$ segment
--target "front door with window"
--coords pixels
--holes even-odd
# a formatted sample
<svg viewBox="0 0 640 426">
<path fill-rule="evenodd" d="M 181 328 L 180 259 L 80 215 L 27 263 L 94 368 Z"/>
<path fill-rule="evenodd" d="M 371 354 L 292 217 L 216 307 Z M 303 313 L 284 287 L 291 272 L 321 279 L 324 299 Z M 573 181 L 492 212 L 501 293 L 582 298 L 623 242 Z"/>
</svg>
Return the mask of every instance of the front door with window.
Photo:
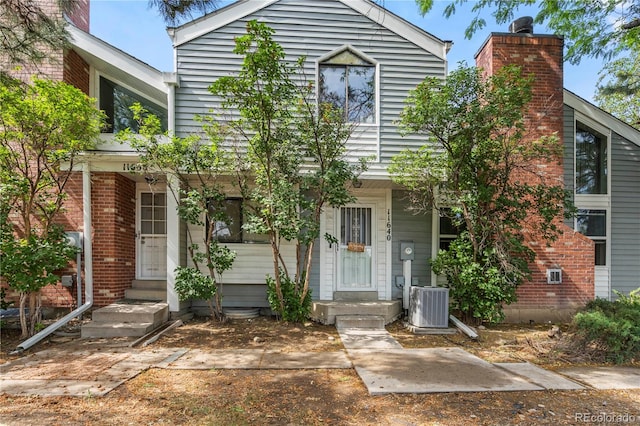
<svg viewBox="0 0 640 426">
<path fill-rule="evenodd" d="M 167 249 L 166 226 L 166 192 L 139 192 L 138 196 L 137 247 L 137 274 L 139 279 L 165 279 L 167 270 L 166 263 Z"/>
<path fill-rule="evenodd" d="M 376 291 L 376 281 L 373 273 L 375 264 L 373 243 L 374 239 L 374 209 L 369 206 L 340 207 L 338 222 L 340 238 L 338 257 L 338 291 Z"/>
</svg>

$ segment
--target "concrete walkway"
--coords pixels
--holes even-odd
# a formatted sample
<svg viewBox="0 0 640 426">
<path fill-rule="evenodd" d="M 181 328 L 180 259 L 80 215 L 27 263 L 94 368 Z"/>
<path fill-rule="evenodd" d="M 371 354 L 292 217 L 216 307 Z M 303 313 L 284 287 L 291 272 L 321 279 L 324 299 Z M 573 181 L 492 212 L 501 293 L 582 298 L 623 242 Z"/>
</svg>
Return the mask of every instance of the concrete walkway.
<svg viewBox="0 0 640 426">
<path fill-rule="evenodd" d="M 384 330 L 361 329 L 338 330 L 346 350 L 331 352 L 280 352 L 261 349 L 221 350 L 206 350 L 177 348 L 131 348 L 124 344 L 108 346 L 88 343 L 76 349 L 61 347 L 40 351 L 0 365 L 0 393 L 16 395 L 71 396 L 102 396 L 148 368 L 185 369 L 355 369 L 372 395 L 391 393 L 414 393 L 536 390 L 553 389 L 567 390 L 588 388 L 605 389 L 640 389 L 640 369 L 627 367 L 573 368 L 554 373 L 528 363 L 507 363 L 491 364 L 459 348 L 404 349 Z"/>
<path fill-rule="evenodd" d="M 394 393 L 427 393 L 493 391 L 525 391 L 551 389 L 584 389 L 578 383 L 528 363 L 500 364 L 491 364 L 459 348 L 403 349 L 386 330 L 356 329 L 337 329 L 357 372 L 363 381 L 371 395 Z"/>
</svg>

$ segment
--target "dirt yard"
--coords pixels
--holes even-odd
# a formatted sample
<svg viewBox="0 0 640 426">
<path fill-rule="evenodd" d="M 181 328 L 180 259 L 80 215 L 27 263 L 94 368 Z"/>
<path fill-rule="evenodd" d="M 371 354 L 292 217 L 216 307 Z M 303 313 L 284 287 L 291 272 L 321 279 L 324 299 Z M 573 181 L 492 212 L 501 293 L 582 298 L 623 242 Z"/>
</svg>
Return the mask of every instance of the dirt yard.
<svg viewBox="0 0 640 426">
<path fill-rule="evenodd" d="M 0 394 L 0 425 L 52 425 L 100 424 L 275 425 L 442 425 L 579 424 L 586 420 L 595 423 L 632 416 L 640 423 L 640 391 L 566 391 L 498 392 L 370 396 L 354 370 L 226 370 L 186 371 L 150 369 L 111 392 L 105 397 L 17 397 Z M 143 350 L 153 350 L 161 347 L 210 348 L 263 348 L 282 351 L 335 351 L 343 348 L 335 328 L 312 323 L 293 325 L 262 317 L 252 320 L 234 320 L 222 325 L 196 319 L 169 333 Z M 532 362 L 550 369 L 590 362 L 562 351 L 562 339 L 549 337 L 549 325 L 502 325 L 480 330 L 480 341 L 472 341 L 462 334 L 447 336 L 416 336 L 406 330 L 400 321 L 386 328 L 405 347 L 427 347 L 458 346 L 491 362 Z M 2 362 L 14 357 L 8 354 L 20 341 L 12 330 L 2 330 Z M 75 344 L 59 337 L 38 345 L 34 350 Z"/>
</svg>

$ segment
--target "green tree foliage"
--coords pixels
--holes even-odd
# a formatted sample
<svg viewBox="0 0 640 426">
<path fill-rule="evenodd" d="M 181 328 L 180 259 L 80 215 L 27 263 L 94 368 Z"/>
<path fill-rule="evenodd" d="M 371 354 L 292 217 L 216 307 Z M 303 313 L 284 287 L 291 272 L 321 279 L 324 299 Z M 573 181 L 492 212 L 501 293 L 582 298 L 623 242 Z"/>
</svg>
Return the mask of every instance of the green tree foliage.
<svg viewBox="0 0 640 426">
<path fill-rule="evenodd" d="M 612 114 L 621 120 L 637 128 L 640 128 L 640 51 L 628 57 L 618 59 L 607 64 L 600 74 L 600 79 L 598 83 L 595 99 L 599 106 Z"/>
<path fill-rule="evenodd" d="M 303 68 L 305 58 L 299 58 L 296 65 L 285 63 L 285 50 L 272 38 L 274 31 L 264 24 L 252 21 L 247 24 L 247 34 L 236 39 L 235 53 L 244 57 L 240 71 L 237 75 L 220 78 L 210 86 L 210 92 L 222 99 L 222 113 L 238 111 L 237 117 L 226 122 L 235 137 L 243 143 L 236 160 L 238 185 L 244 198 L 256 207 L 249 212 L 249 221 L 244 227 L 252 232 L 268 234 L 273 256 L 273 275 L 271 288 L 274 293 L 272 308 L 284 318 L 299 322 L 307 316 L 309 300 L 309 278 L 312 265 L 312 251 L 320 232 L 319 227 L 320 217 L 325 206 L 342 206 L 353 199 L 346 186 L 355 179 L 367 160 L 358 165 L 347 163 L 344 148 L 353 128 L 344 122 L 344 113 L 327 104 L 316 106 L 313 84 L 306 79 Z M 296 266 L 288 265 L 282 252 L 282 243 L 296 241 Z M 296 307 L 297 314 L 288 313 L 288 306 Z"/>
<path fill-rule="evenodd" d="M 451 73 L 446 82 L 436 78 L 427 78 L 411 93 L 401 117 L 401 126 L 404 132 L 424 134 L 428 142 L 416 151 L 406 150 L 394 157 L 390 169 L 394 180 L 408 189 L 411 203 L 416 210 L 430 212 L 435 208 L 442 214 L 451 214 L 452 221 L 462 231 L 447 251 L 440 251 L 432 266 L 435 272 L 446 276 L 455 308 L 461 310 L 467 320 L 498 321 L 503 317 L 502 305 L 516 300 L 516 289 L 529 275 L 527 263 L 534 258 L 534 252 L 524 244 L 524 227 L 549 240 L 556 236 L 565 198 L 564 188 L 546 178 L 535 164 L 557 161 L 561 154 L 561 147 L 554 134 L 533 142 L 521 143 L 526 130 L 523 115 L 531 98 L 530 79 L 521 77 L 519 67 L 506 67 L 486 80 L 482 80 L 479 69 L 462 67 Z"/>
<path fill-rule="evenodd" d="M 32 0 L 2 0 L 0 4 L 0 56 L 2 60 L 1 72 L 7 72 L 13 67 L 28 64 L 37 65 L 48 59 L 55 58 L 63 48 L 69 47 L 68 33 L 65 29 L 65 24 L 61 13 L 57 16 L 52 16 L 48 10 L 42 10 L 43 3 Z M 71 11 L 75 4 L 74 0 L 59 0 L 56 4 L 63 11 Z"/>
<path fill-rule="evenodd" d="M 204 230 L 201 240 L 187 228 L 188 251 L 193 267 L 177 267 L 176 272 L 176 291 L 181 300 L 200 299 L 207 301 L 213 320 L 225 321 L 222 305 L 223 289 L 221 274 L 232 267 L 236 253 L 217 241 L 217 224 L 229 222 L 229 218 L 224 209 L 214 208 L 214 206 L 224 200 L 224 186 L 220 178 L 230 173 L 230 163 L 227 151 L 221 146 L 225 135 L 215 122 L 205 123 L 207 140 L 202 140 L 198 134 L 182 138 L 162 132 L 160 120 L 155 116 L 147 113 L 138 103 L 131 108 L 138 125 L 138 134 L 134 134 L 130 128 L 117 134 L 119 141 L 128 142 L 139 152 L 142 167 L 146 173 L 162 173 L 168 177 L 168 188 L 177 202 L 178 216 L 187 223 Z M 208 274 L 202 273 L 203 268 Z"/>
<path fill-rule="evenodd" d="M 479 0 L 473 2 L 472 12 L 476 13 L 465 32 L 466 38 L 470 39 L 479 30 L 485 27 L 486 21 L 480 17 L 480 12 L 485 9 L 492 9 L 492 15 L 498 24 L 507 24 L 515 18 L 518 8 L 524 6 L 537 6 L 538 12 L 533 19 L 535 23 L 544 24 L 557 34 L 564 36 L 567 49 L 566 60 L 574 64 L 579 63 L 582 57 L 588 56 L 609 59 L 621 52 L 640 52 L 640 5 L 637 1 L 613 0 L 592 1 L 588 0 Z M 451 0 L 443 14 L 448 18 L 455 14 L 457 6 L 462 6 L 470 0 Z M 429 12 L 433 5 L 433 0 L 416 0 L 422 14 Z"/>
<path fill-rule="evenodd" d="M 157 8 L 160 15 L 166 23 L 174 25 L 184 18 L 191 18 L 195 15 L 205 14 L 214 10 L 219 6 L 220 2 L 219 0 L 148 0 L 149 6 L 151 8 Z"/>
<path fill-rule="evenodd" d="M 33 334 L 35 325 L 40 319 L 40 289 L 59 280 L 54 272 L 65 266 L 76 250 L 68 247 L 61 228 L 54 223 L 55 217 L 62 209 L 66 197 L 65 188 L 80 152 L 92 147 L 98 136 L 104 120 L 103 114 L 95 108 L 95 100 L 89 98 L 79 90 L 64 83 L 35 79 L 31 85 L 7 79 L 0 86 L 0 248 L 1 264 L 0 273 L 11 287 L 20 293 L 21 324 L 23 336 Z M 25 313 L 27 298 L 29 299 L 29 319 Z"/>
</svg>

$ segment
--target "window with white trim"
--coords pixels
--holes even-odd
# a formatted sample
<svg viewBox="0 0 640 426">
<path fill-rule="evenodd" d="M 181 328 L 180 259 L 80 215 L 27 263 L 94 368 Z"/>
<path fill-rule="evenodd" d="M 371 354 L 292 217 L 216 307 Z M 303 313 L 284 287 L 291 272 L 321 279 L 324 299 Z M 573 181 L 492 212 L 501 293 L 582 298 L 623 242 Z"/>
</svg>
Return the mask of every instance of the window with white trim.
<svg viewBox="0 0 640 426">
<path fill-rule="evenodd" d="M 335 55 L 322 61 L 319 65 L 319 103 L 331 103 L 335 108 L 345 113 L 345 122 L 362 123 L 375 123 L 376 117 L 376 66 L 350 50 L 346 49 Z"/>
<path fill-rule="evenodd" d="M 463 227 L 457 225 L 461 217 L 459 213 L 454 213 L 451 208 L 444 208 L 440 210 L 439 221 L 439 250 L 448 250 L 451 244 L 459 235 Z"/>
<path fill-rule="evenodd" d="M 575 149 L 575 186 L 576 194 L 580 194 L 599 195 L 608 193 L 607 144 L 607 137 L 593 129 L 580 122 L 576 122 Z"/>
<path fill-rule="evenodd" d="M 167 109 L 139 95 L 115 82 L 100 75 L 99 82 L 99 108 L 104 111 L 107 117 L 107 127 L 102 131 L 106 133 L 117 133 L 128 128 L 137 133 L 139 127 L 137 122 L 134 118 L 130 107 L 136 103 L 140 104 L 151 114 L 155 115 L 160 121 L 163 132 L 167 129 Z"/>
<path fill-rule="evenodd" d="M 592 239 L 595 245 L 594 260 L 596 266 L 607 266 L 607 211 L 596 209 L 579 209 L 576 218 L 576 230 L 582 234 Z"/>
<path fill-rule="evenodd" d="M 269 238 L 267 234 L 258 234 L 247 231 L 243 226 L 248 220 L 247 213 L 247 201 L 241 198 L 227 198 L 218 202 L 210 201 L 209 206 L 213 214 L 216 211 L 222 211 L 227 220 L 217 220 L 215 225 L 214 234 L 215 239 L 221 242 L 232 243 L 265 243 L 269 242 Z"/>
</svg>

